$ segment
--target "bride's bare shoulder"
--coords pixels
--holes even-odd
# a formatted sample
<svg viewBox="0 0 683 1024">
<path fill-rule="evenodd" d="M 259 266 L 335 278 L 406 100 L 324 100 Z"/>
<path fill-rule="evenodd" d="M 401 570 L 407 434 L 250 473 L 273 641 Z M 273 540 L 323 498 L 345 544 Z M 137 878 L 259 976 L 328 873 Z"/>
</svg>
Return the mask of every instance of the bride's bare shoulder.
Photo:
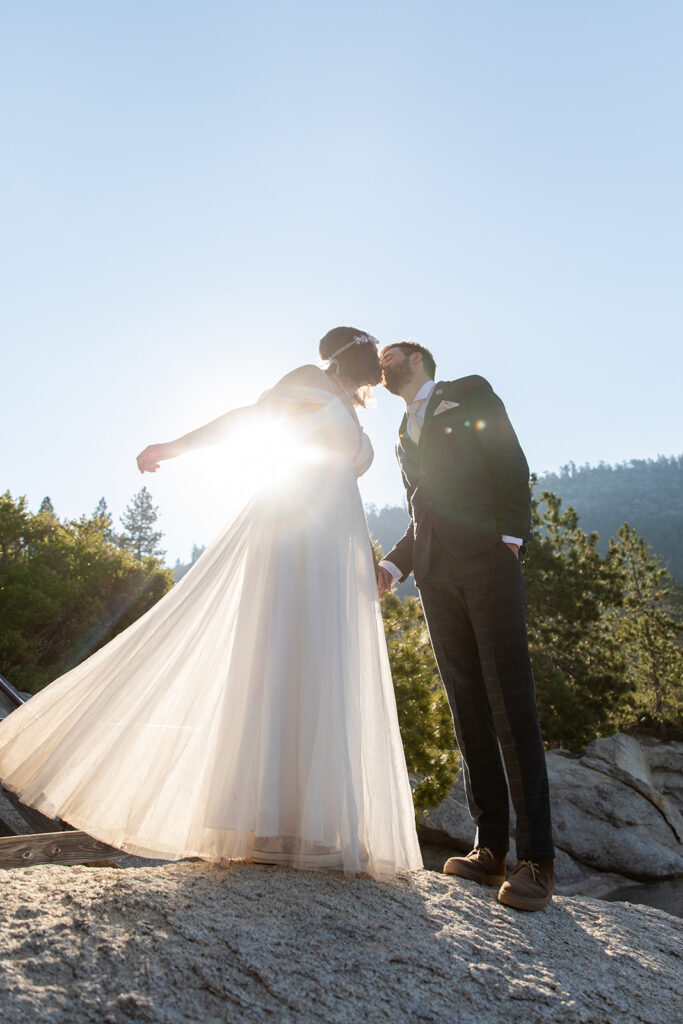
<svg viewBox="0 0 683 1024">
<path fill-rule="evenodd" d="M 327 388 L 327 382 L 324 372 L 318 367 L 312 364 L 306 364 L 291 371 L 278 381 L 275 388 L 286 385 L 295 385 L 322 388 Z"/>
</svg>

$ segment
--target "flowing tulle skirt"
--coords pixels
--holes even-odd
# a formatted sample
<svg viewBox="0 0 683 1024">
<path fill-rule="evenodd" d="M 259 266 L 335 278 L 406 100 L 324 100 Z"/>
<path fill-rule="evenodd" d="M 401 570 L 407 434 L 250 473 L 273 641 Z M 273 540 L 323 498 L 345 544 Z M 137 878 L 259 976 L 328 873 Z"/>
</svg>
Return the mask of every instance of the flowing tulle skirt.
<svg viewBox="0 0 683 1024">
<path fill-rule="evenodd" d="M 329 867 L 379 876 L 421 866 L 408 778 L 400 736 L 365 519 L 353 470 L 345 461 L 313 463 L 286 489 L 259 491 L 179 583 L 137 622 L 90 658 L 39 693 L 0 725 L 0 780 L 26 803 L 129 853 L 172 859 L 195 856 L 214 861 L 243 856 L 301 867 Z"/>
</svg>

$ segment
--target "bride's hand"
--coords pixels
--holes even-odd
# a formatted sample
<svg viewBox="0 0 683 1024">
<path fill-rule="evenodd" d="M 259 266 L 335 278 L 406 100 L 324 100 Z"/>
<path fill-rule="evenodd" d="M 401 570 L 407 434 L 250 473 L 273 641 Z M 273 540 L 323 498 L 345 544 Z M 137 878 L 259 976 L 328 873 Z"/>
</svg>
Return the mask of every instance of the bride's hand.
<svg viewBox="0 0 683 1024">
<path fill-rule="evenodd" d="M 165 444 L 154 444 L 146 447 L 137 457 L 137 462 L 138 468 L 141 473 L 148 472 L 155 472 L 159 467 L 161 461 L 169 457 L 167 453 Z"/>
<path fill-rule="evenodd" d="M 392 588 L 395 581 L 391 573 L 384 567 L 377 564 L 375 566 L 375 571 L 378 593 L 380 600 L 384 594 L 391 591 Z"/>
</svg>

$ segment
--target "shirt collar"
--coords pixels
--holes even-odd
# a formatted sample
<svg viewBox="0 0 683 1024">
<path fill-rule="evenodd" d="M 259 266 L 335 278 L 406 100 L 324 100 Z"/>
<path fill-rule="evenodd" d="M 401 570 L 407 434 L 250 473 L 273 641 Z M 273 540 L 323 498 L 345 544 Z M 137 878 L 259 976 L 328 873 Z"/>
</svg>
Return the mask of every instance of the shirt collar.
<svg viewBox="0 0 683 1024">
<path fill-rule="evenodd" d="M 413 405 L 418 402 L 426 400 L 430 397 L 432 392 L 436 385 L 435 380 L 428 380 L 423 385 L 413 399 L 412 403 L 408 403 L 408 405 Z"/>
</svg>

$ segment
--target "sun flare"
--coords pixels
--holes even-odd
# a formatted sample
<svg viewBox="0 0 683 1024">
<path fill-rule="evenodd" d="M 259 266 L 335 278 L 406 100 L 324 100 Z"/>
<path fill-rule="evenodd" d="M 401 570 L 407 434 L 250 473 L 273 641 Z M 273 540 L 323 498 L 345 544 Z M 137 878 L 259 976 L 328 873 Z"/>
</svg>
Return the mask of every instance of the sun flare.
<svg viewBox="0 0 683 1024">
<path fill-rule="evenodd" d="M 230 439 L 230 460 L 243 485 L 251 491 L 276 490 L 289 483 L 303 464 L 318 461 L 322 458 L 321 449 L 312 443 L 304 430 L 290 417 L 265 416 L 259 420 L 236 430 Z"/>
</svg>

